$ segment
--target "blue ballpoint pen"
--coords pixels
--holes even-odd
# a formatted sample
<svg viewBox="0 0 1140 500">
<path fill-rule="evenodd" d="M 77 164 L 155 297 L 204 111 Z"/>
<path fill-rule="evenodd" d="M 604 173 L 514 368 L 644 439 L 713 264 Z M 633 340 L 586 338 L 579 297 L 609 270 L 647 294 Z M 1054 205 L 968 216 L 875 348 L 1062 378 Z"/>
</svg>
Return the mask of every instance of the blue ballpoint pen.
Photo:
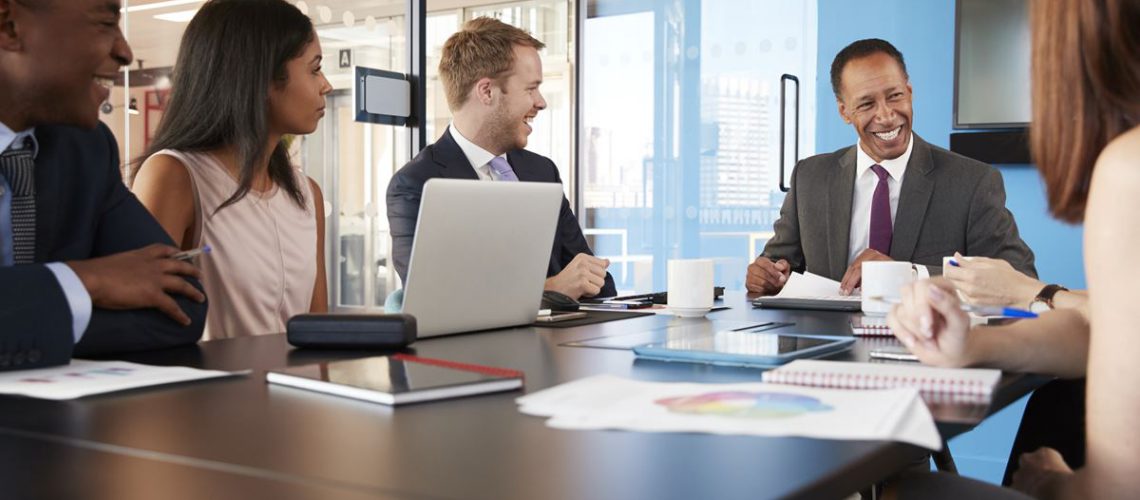
<svg viewBox="0 0 1140 500">
<path fill-rule="evenodd" d="M 1038 314 L 1031 311 L 1022 309 L 1009 307 L 960 304 L 960 309 L 966 312 L 970 312 L 982 316 L 998 316 L 1014 318 L 1022 318 L 1026 319 L 1037 318 Z M 871 296 L 867 299 L 880 301 L 892 304 L 897 304 L 902 303 L 900 299 L 891 298 L 880 296 Z"/>
</svg>

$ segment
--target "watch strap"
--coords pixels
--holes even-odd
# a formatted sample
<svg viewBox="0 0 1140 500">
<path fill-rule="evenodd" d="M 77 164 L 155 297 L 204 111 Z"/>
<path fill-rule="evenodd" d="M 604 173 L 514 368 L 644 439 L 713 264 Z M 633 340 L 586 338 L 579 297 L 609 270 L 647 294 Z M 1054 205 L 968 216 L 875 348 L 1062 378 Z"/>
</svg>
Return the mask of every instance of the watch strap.
<svg viewBox="0 0 1140 500">
<path fill-rule="evenodd" d="M 1068 291 L 1068 289 L 1058 284 L 1048 284 L 1036 296 L 1035 301 L 1044 302 L 1050 309 L 1054 309 L 1054 298 L 1056 294 L 1061 291 Z"/>
</svg>

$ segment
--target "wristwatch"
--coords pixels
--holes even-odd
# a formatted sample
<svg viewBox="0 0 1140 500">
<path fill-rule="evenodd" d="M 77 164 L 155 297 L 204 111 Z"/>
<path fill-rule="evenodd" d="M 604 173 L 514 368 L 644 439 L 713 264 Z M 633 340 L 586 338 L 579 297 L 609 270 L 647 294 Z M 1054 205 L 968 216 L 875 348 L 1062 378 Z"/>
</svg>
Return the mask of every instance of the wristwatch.
<svg viewBox="0 0 1140 500">
<path fill-rule="evenodd" d="M 1068 291 L 1068 289 L 1060 285 L 1054 284 L 1049 284 L 1041 290 L 1030 304 L 1030 310 L 1036 313 L 1042 313 L 1054 309 L 1054 298 L 1057 292 L 1062 291 Z"/>
</svg>

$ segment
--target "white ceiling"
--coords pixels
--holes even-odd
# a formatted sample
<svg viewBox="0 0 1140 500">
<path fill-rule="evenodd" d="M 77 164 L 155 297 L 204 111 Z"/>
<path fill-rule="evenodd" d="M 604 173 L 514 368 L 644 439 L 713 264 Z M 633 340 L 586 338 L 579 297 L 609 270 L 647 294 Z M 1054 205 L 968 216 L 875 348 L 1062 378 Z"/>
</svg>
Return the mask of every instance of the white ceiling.
<svg viewBox="0 0 1140 500">
<path fill-rule="evenodd" d="M 138 67 L 138 60 L 147 68 L 171 66 L 175 63 L 178 48 L 186 23 L 158 20 L 154 15 L 197 9 L 204 1 L 136 11 L 139 7 L 167 2 L 169 0 L 123 0 L 127 11 L 124 16 L 124 31 L 135 55 L 136 62 L 134 68 Z M 345 26 L 346 17 L 354 21 L 355 30 L 338 30 L 366 35 L 369 30 L 361 30 L 369 16 L 381 18 L 403 15 L 406 11 L 406 0 L 288 0 L 309 13 L 319 31 Z M 437 0 L 428 2 L 428 11 L 449 10 L 465 7 L 503 3 L 502 0 Z"/>
</svg>

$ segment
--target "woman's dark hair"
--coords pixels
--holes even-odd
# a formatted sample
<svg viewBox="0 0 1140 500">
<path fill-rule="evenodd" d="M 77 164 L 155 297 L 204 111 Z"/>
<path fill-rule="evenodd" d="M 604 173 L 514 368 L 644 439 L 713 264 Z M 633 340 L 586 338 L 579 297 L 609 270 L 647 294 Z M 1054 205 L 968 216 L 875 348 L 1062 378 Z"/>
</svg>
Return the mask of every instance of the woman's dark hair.
<svg viewBox="0 0 1140 500">
<path fill-rule="evenodd" d="M 1078 222 L 1083 219 L 1094 165 L 1102 149 L 1117 136 L 1140 124 L 1140 3 L 1133 0 L 1085 0 L 1081 1 L 1031 1 L 1030 18 L 1032 42 L 1032 107 L 1033 119 L 1030 132 L 1031 153 L 1045 181 L 1050 210 L 1055 217 L 1068 222 Z"/>
<path fill-rule="evenodd" d="M 287 63 L 301 54 L 314 35 L 312 21 L 286 0 L 211 0 L 202 6 L 185 30 L 172 77 L 172 92 L 153 142 L 137 163 L 164 149 L 199 152 L 234 146 L 239 170 L 238 188 L 217 210 L 224 208 L 242 199 L 251 189 L 255 165 L 269 155 L 268 173 L 271 180 L 301 206 L 305 205 L 304 196 L 289 159 L 284 140 L 267 152 L 269 87 L 287 81 Z"/>
</svg>

